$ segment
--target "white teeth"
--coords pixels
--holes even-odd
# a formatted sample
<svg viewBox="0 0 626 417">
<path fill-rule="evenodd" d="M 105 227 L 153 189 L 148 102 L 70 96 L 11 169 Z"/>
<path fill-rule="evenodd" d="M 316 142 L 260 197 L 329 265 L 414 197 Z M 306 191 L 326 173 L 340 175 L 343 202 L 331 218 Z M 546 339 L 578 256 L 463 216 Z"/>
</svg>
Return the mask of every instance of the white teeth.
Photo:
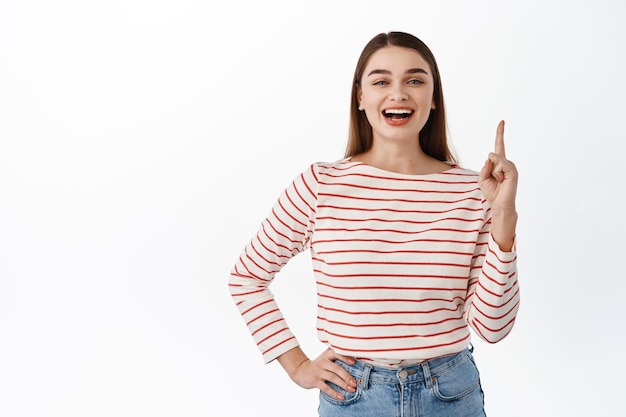
<svg viewBox="0 0 626 417">
<path fill-rule="evenodd" d="M 412 112 L 411 110 L 407 109 L 388 109 L 384 111 L 387 114 L 396 114 L 400 115 L 405 114 L 411 114 Z"/>
</svg>

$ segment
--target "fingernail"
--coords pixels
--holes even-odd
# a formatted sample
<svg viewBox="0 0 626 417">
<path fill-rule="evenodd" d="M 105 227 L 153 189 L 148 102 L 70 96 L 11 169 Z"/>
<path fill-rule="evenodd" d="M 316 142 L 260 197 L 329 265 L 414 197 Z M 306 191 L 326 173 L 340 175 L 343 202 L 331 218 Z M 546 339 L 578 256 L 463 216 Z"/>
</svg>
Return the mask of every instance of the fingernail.
<svg viewBox="0 0 626 417">
<path fill-rule="evenodd" d="M 339 394 L 337 394 L 336 397 L 337 399 L 342 400 L 344 399 L 343 395 Z"/>
<path fill-rule="evenodd" d="M 349 383 L 350 386 L 355 387 L 356 387 L 356 382 L 354 380 L 350 380 Z"/>
</svg>

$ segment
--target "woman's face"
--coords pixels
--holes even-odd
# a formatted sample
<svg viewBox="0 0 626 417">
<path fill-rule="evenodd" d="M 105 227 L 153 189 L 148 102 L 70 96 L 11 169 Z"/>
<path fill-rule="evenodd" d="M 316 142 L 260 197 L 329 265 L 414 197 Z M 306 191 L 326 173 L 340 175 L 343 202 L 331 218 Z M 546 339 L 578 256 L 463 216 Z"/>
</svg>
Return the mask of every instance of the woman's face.
<svg viewBox="0 0 626 417">
<path fill-rule="evenodd" d="M 372 128 L 374 141 L 387 140 L 415 140 L 428 119 L 431 109 L 435 108 L 433 99 L 434 85 L 432 72 L 428 64 L 418 52 L 410 48 L 387 46 L 373 53 L 365 67 L 358 92 L 359 109 L 364 111 Z"/>
</svg>

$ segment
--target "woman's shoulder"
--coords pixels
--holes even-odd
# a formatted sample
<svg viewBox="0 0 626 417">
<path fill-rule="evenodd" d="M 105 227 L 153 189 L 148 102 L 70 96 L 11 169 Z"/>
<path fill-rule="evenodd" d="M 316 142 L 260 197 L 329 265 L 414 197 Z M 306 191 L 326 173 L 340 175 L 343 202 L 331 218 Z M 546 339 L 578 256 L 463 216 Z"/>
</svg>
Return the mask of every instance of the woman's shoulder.
<svg viewBox="0 0 626 417">
<path fill-rule="evenodd" d="M 320 161 L 312 162 L 295 177 L 294 181 L 303 181 L 309 184 L 312 183 L 318 183 L 322 180 L 334 177 L 339 177 L 349 172 L 356 164 L 349 161 L 346 157 L 338 160 L 327 162 L 329 161 Z"/>
<path fill-rule="evenodd" d="M 457 163 L 453 162 L 445 162 L 450 166 L 450 170 L 444 171 L 452 175 L 455 175 L 471 177 L 478 177 L 479 173 L 478 171 L 468 168 L 462 166 Z"/>
<path fill-rule="evenodd" d="M 316 162 L 312 164 L 312 167 L 318 172 L 330 173 L 335 172 L 339 172 L 349 170 L 355 166 L 356 164 L 348 159 L 350 158 L 343 158 L 338 160 L 327 162 Z"/>
</svg>

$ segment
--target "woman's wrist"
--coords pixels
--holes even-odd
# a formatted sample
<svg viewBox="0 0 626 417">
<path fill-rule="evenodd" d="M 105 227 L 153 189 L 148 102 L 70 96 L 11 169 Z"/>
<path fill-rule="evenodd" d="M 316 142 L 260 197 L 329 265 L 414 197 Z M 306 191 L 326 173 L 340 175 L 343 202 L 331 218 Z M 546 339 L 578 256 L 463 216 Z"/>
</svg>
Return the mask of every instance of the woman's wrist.
<svg viewBox="0 0 626 417">
<path fill-rule="evenodd" d="M 491 234 L 494 240 L 498 245 L 501 251 L 505 252 L 509 252 L 513 249 L 516 233 L 516 228 L 518 217 L 518 215 L 515 209 L 510 210 L 492 210 L 491 227 Z"/>
<path fill-rule="evenodd" d="M 304 353 L 298 345 L 297 347 L 293 348 L 277 357 L 278 362 L 280 363 L 283 368 L 292 379 L 298 367 L 303 363 L 309 360 L 309 359 Z"/>
</svg>

